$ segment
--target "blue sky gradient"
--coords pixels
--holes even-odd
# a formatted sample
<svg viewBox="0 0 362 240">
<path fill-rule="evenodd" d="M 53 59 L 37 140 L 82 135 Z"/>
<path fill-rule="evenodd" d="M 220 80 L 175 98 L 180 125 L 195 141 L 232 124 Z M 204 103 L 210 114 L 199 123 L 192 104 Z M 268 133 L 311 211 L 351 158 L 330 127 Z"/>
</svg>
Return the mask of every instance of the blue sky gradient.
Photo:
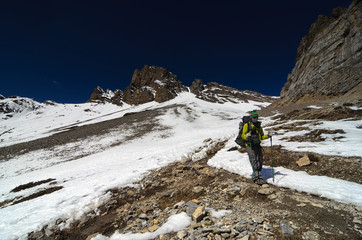
<svg viewBox="0 0 362 240">
<path fill-rule="evenodd" d="M 14 95 L 29 97 L 39 101 L 51 100 L 61 103 L 81 103 L 87 101 L 96 85 L 111 90 L 119 89 L 124 90 L 129 84 L 135 69 L 140 69 L 145 65 L 154 65 L 163 67 L 175 74 L 188 87 L 196 77 L 202 79 L 204 83 L 215 82 L 242 90 L 251 90 L 277 97 L 294 65 L 299 42 L 308 32 L 310 26 L 320 14 L 331 16 L 332 9 L 338 6 L 348 7 L 352 1 L 339 0 L 273 1 L 188 1 L 110 1 L 56 0 L 36 1 L 2 0 L 0 4 L 0 80 L 1 84 L 0 93 L 6 97 Z"/>
</svg>

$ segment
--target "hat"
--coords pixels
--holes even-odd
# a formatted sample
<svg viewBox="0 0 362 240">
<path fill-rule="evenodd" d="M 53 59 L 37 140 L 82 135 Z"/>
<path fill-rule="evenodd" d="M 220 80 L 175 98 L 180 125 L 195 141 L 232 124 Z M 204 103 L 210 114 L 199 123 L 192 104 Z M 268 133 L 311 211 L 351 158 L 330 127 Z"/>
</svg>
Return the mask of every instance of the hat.
<svg viewBox="0 0 362 240">
<path fill-rule="evenodd" d="M 256 112 L 256 110 L 253 110 L 250 115 L 250 117 L 251 119 L 256 117 L 260 117 L 259 116 Z"/>
</svg>

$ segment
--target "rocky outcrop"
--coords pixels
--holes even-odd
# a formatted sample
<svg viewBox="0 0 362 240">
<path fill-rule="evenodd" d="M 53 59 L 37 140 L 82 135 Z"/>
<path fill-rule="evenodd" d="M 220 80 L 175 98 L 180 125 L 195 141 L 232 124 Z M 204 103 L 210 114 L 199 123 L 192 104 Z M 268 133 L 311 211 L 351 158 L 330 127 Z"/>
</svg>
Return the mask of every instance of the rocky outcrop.
<svg viewBox="0 0 362 240">
<path fill-rule="evenodd" d="M 190 91 L 195 94 L 197 98 L 207 101 L 215 103 L 223 103 L 230 102 L 234 103 L 247 102 L 251 100 L 259 102 L 272 102 L 276 100 L 271 97 L 255 92 L 249 91 L 242 91 L 216 83 L 217 82 L 211 82 L 203 86 L 202 80 L 198 79 L 195 79 L 190 88 Z"/>
<path fill-rule="evenodd" d="M 163 68 L 154 66 L 146 66 L 140 71 L 136 69 L 133 75 L 132 80 L 129 86 L 125 89 L 123 97 L 123 101 L 129 104 L 141 104 L 153 101 L 160 102 L 164 102 L 172 99 L 176 97 L 178 93 L 183 91 L 187 91 L 187 87 L 186 87 L 179 81 L 175 75 Z"/>
<path fill-rule="evenodd" d="M 122 91 L 118 89 L 114 91 L 114 95 L 111 99 L 111 103 L 117 105 L 121 106 L 124 104 L 121 101 L 123 97 L 123 91 Z"/>
<path fill-rule="evenodd" d="M 200 95 L 201 93 L 205 88 L 203 83 L 201 79 L 195 79 L 192 84 L 190 88 L 190 92 L 196 95 Z"/>
<path fill-rule="evenodd" d="M 362 63 L 361 59 L 362 55 L 362 29 L 361 10 L 362 2 L 354 0 L 348 9 L 341 8 L 341 7 L 334 9 L 331 17 L 320 15 L 315 23 L 311 25 L 308 35 L 303 37 L 298 48 L 296 62 L 295 66 L 289 75 L 286 83 L 281 92 L 281 96 L 284 102 L 299 102 L 303 101 L 314 100 L 319 97 L 327 97 L 343 95 L 355 87 L 362 82 Z"/>
<path fill-rule="evenodd" d="M 117 89 L 114 92 L 108 89 L 107 90 L 103 90 L 101 87 L 97 86 L 94 90 L 91 96 L 87 102 L 105 103 L 106 102 L 112 103 L 117 105 L 122 106 L 122 102 L 121 101 L 123 96 L 123 92 L 122 91 Z"/>
</svg>

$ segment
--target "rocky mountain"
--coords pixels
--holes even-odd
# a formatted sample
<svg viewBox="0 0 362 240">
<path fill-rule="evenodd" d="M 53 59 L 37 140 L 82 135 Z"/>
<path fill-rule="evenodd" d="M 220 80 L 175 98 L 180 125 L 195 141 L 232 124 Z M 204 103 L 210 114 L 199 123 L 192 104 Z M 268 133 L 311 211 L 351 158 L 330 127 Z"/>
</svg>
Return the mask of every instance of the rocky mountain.
<svg viewBox="0 0 362 240">
<path fill-rule="evenodd" d="M 191 93 L 195 94 L 197 98 L 207 101 L 215 103 L 221 103 L 230 102 L 234 103 L 243 102 L 253 101 L 262 102 L 273 102 L 275 99 L 269 96 L 264 95 L 256 92 L 245 90 L 247 91 L 242 91 L 216 83 L 217 82 L 211 82 L 205 85 L 203 83 L 201 79 L 195 79 L 190 88 Z"/>
<path fill-rule="evenodd" d="M 23 97 L 13 96 L 6 98 L 2 95 L 0 95 L 0 113 L 2 113 L 6 114 L 6 118 L 11 117 L 14 113 L 18 113 L 36 110 L 42 107 L 42 105 L 32 99 Z"/>
<path fill-rule="evenodd" d="M 281 91 L 281 97 L 284 102 L 306 102 L 326 98 L 343 95 L 360 85 L 362 81 L 362 63 L 361 59 L 362 55 L 362 30 L 361 26 L 362 22 L 361 14 L 362 8 L 362 1 L 354 0 L 347 10 L 341 7 L 334 9 L 331 17 L 320 15 L 314 24 L 312 24 L 307 35 L 303 37 L 299 45 L 297 52 L 296 64 L 292 71 L 288 76 L 286 83 Z"/>
<path fill-rule="evenodd" d="M 137 105 L 153 101 L 160 102 L 164 102 L 172 99 L 182 92 L 189 91 L 194 94 L 200 99 L 215 103 L 220 103 L 231 102 L 235 103 L 240 102 L 247 102 L 250 100 L 262 102 L 272 102 L 276 99 L 256 92 L 248 91 L 241 91 L 237 89 L 221 85 L 215 82 L 211 82 L 204 85 L 202 80 L 198 79 L 195 79 L 190 88 L 183 85 L 182 82 L 177 79 L 177 76 L 168 71 L 164 68 L 155 66 L 146 66 L 141 71 L 136 69 L 134 73 L 130 84 L 124 91 L 116 90 L 114 93 L 110 90 L 104 90 L 98 86 L 93 92 L 88 102 L 110 102 L 118 105 L 122 105 L 122 101 L 129 104 Z"/>
<path fill-rule="evenodd" d="M 121 101 L 123 96 L 123 92 L 122 91 L 118 89 L 114 91 L 114 92 L 108 89 L 104 90 L 101 87 L 97 86 L 94 90 L 91 96 L 87 102 L 92 102 L 103 103 L 107 102 L 112 103 L 116 105 L 122 106 L 122 102 Z"/>
<path fill-rule="evenodd" d="M 154 66 L 146 66 L 140 71 L 136 69 L 133 75 L 132 80 L 129 86 L 125 89 L 123 97 L 123 101 L 129 104 L 140 104 L 149 102 L 154 101 L 159 102 L 163 102 L 175 98 L 177 94 L 183 91 L 188 91 L 186 86 L 185 86 L 178 80 L 176 75 L 175 75 L 163 68 Z"/>
</svg>

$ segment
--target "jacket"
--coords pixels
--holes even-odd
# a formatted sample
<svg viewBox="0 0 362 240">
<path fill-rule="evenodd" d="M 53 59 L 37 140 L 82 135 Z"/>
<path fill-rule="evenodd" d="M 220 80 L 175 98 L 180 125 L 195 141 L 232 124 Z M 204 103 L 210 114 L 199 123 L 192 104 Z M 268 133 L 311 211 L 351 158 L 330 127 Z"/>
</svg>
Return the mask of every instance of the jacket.
<svg viewBox="0 0 362 240">
<path fill-rule="evenodd" d="M 266 133 L 265 135 L 262 126 L 261 128 L 261 123 L 259 122 L 256 124 L 260 126 L 259 127 L 255 126 L 251 121 L 250 124 L 250 130 L 248 124 L 250 123 L 245 123 L 243 127 L 242 133 L 241 137 L 247 142 L 249 142 L 247 137 L 246 136 L 247 133 L 250 132 L 255 132 L 258 136 L 259 140 L 264 140 L 269 138 L 269 137 Z"/>
</svg>

